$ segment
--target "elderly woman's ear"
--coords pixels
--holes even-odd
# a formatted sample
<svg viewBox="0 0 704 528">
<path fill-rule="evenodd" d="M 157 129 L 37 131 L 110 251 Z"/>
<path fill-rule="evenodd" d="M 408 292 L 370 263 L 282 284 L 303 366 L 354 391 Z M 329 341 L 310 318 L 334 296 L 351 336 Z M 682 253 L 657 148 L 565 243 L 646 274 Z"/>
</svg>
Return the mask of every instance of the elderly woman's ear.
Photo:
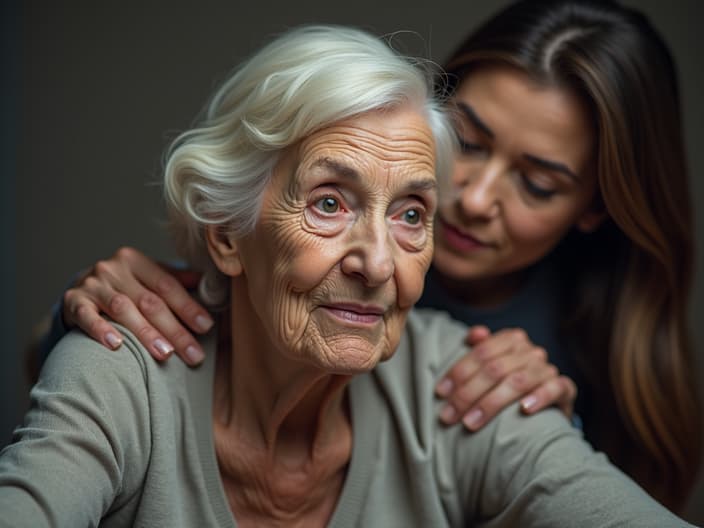
<svg viewBox="0 0 704 528">
<path fill-rule="evenodd" d="M 234 277 L 242 274 L 243 268 L 237 243 L 232 236 L 227 233 L 223 226 L 214 225 L 206 226 L 205 233 L 207 242 L 208 250 L 213 261 L 219 270 L 226 275 Z"/>
</svg>

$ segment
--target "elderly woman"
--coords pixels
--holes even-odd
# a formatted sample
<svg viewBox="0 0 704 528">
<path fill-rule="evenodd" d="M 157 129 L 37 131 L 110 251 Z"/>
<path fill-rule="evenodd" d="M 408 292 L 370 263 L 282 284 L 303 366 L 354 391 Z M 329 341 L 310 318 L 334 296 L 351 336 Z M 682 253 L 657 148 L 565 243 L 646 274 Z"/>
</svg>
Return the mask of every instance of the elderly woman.
<svg viewBox="0 0 704 528">
<path fill-rule="evenodd" d="M 442 180 L 452 159 L 453 133 L 432 98 L 426 76 L 365 32 L 335 27 L 295 29 L 272 42 L 239 68 L 215 95 L 201 123 L 178 138 L 168 153 L 164 184 L 177 236 L 189 261 L 207 270 L 201 296 L 221 308 L 219 325 L 202 342 L 208 358 L 198 371 L 177 362 L 159 365 L 130 333 L 122 346 L 129 354 L 106 355 L 97 343 L 77 332 L 64 337 L 43 368 L 25 424 L 0 458 L 0 526 L 464 526 L 476 522 L 484 525 L 601 526 L 608 522 L 642 526 L 683 525 L 588 446 L 556 410 L 525 418 L 513 406 L 476 434 L 437 423 L 432 391 L 443 372 L 464 353 L 465 328 L 436 313 L 410 313 L 420 295 L 432 252 L 432 221 Z"/>
</svg>

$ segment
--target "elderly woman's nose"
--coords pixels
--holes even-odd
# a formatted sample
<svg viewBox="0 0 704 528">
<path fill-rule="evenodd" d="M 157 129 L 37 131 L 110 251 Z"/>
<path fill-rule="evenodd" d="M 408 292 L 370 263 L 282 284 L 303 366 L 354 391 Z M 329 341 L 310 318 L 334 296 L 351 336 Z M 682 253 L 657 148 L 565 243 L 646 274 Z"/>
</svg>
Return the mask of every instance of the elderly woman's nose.
<svg viewBox="0 0 704 528">
<path fill-rule="evenodd" d="M 393 256 L 392 242 L 385 221 L 382 225 L 370 226 L 366 229 L 358 231 L 354 236 L 354 244 L 341 261 L 342 272 L 351 276 L 355 276 L 362 280 L 366 285 L 372 287 L 379 286 L 387 282 L 393 275 L 395 268 Z"/>
<path fill-rule="evenodd" d="M 501 183 L 505 170 L 501 163 L 489 161 L 482 168 L 467 171 L 459 181 L 458 197 L 457 204 L 463 215 L 469 218 L 482 218 L 489 219 L 494 217 L 499 210 Z"/>
</svg>

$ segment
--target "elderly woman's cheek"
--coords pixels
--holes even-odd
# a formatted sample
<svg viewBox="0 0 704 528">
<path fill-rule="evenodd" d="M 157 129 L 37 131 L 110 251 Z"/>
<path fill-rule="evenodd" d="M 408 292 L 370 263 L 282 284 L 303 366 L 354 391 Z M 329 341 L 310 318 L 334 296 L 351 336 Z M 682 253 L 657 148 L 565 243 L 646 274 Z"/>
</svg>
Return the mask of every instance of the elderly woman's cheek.
<svg viewBox="0 0 704 528">
<path fill-rule="evenodd" d="M 288 344 L 296 343 L 303 334 L 307 312 L 304 295 L 299 292 L 307 291 L 317 280 L 310 274 L 298 273 L 296 268 L 305 268 L 305 263 L 297 262 L 310 251 L 312 246 L 311 235 L 300 229 L 300 221 L 293 215 L 280 214 L 276 216 L 272 207 L 262 219 L 252 242 L 253 252 L 256 256 L 250 263 L 251 301 L 255 307 L 263 308 L 262 319 L 267 320 L 274 326 L 271 330 Z"/>
<path fill-rule="evenodd" d="M 403 225 L 395 226 L 394 237 L 397 244 L 396 258 L 396 280 L 398 288 L 398 304 L 401 309 L 407 310 L 420 298 L 423 289 L 424 279 L 432 261 L 433 244 L 432 231 L 432 223 L 428 222 L 420 229 L 414 229 Z"/>
<path fill-rule="evenodd" d="M 310 313 L 310 309 L 307 303 L 304 295 L 285 291 L 285 287 L 276 285 L 278 300 L 274 305 L 273 315 L 275 323 L 279 327 L 275 329 L 288 349 L 297 349 L 302 346 L 305 336 L 309 321 Z"/>
<path fill-rule="evenodd" d="M 302 246 L 301 250 L 288 252 L 287 261 L 282 263 L 281 273 L 286 276 L 289 286 L 293 292 L 307 292 L 318 288 L 339 262 L 344 254 L 346 246 L 345 241 L 337 237 L 310 237 Z"/>
<path fill-rule="evenodd" d="M 398 300 L 399 308 L 403 310 L 408 310 L 417 302 L 421 295 L 423 290 L 425 276 L 432 258 L 432 251 L 427 254 L 417 255 L 418 258 L 410 259 L 405 259 L 405 262 L 396 267 L 397 271 L 396 281 L 398 286 Z"/>
</svg>

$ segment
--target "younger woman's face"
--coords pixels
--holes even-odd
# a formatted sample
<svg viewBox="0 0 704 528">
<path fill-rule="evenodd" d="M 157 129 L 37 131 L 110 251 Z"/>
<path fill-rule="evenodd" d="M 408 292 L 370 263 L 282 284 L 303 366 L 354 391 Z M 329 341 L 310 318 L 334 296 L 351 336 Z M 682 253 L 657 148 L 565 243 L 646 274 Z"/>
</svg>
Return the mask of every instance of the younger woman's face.
<svg viewBox="0 0 704 528">
<path fill-rule="evenodd" d="M 459 282 L 503 278 L 536 262 L 552 250 L 572 226 L 585 230 L 595 229 L 603 215 L 593 207 L 597 187 L 594 162 L 594 130 L 587 107 L 570 90 L 537 84 L 521 71 L 508 66 L 491 66 L 475 70 L 460 85 L 454 97 L 457 108 L 456 128 L 462 147 L 453 171 L 453 191 L 441 202 L 435 225 L 435 245 L 434 266 L 448 279 Z"/>
</svg>

